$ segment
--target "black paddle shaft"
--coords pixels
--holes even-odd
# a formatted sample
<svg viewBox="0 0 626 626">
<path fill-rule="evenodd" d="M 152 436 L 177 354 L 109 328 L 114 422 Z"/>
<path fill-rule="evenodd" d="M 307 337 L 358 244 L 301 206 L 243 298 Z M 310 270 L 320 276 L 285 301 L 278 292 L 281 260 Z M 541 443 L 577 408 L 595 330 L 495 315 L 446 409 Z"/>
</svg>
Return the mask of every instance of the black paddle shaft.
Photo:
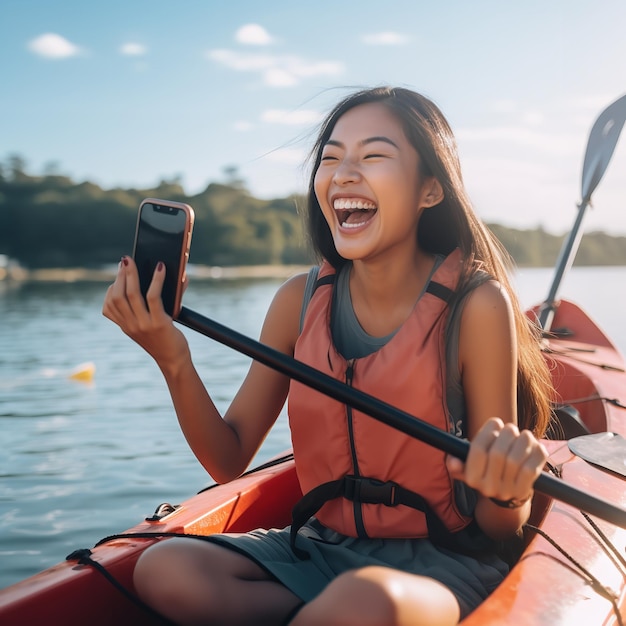
<svg viewBox="0 0 626 626">
<path fill-rule="evenodd" d="M 176 321 L 185 326 L 244 354 L 308 386 L 350 406 L 385 424 L 397 429 L 438 449 L 466 461 L 469 449 L 468 442 L 431 425 L 372 396 L 347 385 L 285 354 L 182 306 Z M 626 528 L 626 511 L 609 502 L 596 497 L 575 488 L 561 480 L 544 473 L 536 480 L 534 486 L 536 490 L 622 528 Z"/>
</svg>

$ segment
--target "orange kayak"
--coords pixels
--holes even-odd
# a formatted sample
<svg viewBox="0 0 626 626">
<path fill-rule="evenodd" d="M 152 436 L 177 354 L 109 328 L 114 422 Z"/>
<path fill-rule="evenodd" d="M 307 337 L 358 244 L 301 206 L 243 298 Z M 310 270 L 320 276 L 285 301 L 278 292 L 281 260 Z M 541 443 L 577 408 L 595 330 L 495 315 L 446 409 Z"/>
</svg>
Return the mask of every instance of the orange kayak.
<svg viewBox="0 0 626 626">
<path fill-rule="evenodd" d="M 300 495 L 292 457 L 288 454 L 229 483 L 212 487 L 190 498 L 177 507 L 162 506 L 152 519 L 143 521 L 124 533 L 105 539 L 98 545 L 32 577 L 0 591 L 0 624 L 6 626 L 50 623 L 55 625 L 160 624 L 159 620 L 131 601 L 119 586 L 133 593 L 132 570 L 141 551 L 168 533 L 199 535 L 244 531 L 258 527 L 282 527 L 290 523 L 291 508 Z M 584 514 L 575 508 L 537 493 L 522 555 L 498 589 L 462 623 L 466 626 L 586 624 L 596 626 L 620 625 L 626 621 L 626 530 Z M 546 441 L 552 465 L 564 482 L 622 508 L 626 507 L 626 478 L 617 471 L 603 469 L 604 461 L 589 463 L 569 450 L 577 440 L 564 437 L 588 431 L 600 438 L 600 447 L 610 452 L 612 439 L 626 436 L 626 364 L 616 347 L 586 314 L 572 302 L 561 301 L 552 327 L 557 337 L 546 341 L 546 356 L 553 361 L 553 377 L 563 405 L 561 438 Z"/>
</svg>

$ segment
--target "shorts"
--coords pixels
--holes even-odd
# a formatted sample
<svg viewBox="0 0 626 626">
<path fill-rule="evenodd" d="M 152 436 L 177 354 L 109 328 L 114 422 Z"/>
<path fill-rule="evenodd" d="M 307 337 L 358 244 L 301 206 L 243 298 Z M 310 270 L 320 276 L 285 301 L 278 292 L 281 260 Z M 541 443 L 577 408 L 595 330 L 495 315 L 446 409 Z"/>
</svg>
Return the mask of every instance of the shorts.
<svg viewBox="0 0 626 626">
<path fill-rule="evenodd" d="M 234 550 L 250 558 L 305 602 L 312 600 L 335 578 L 343 572 L 367 566 L 385 566 L 437 580 L 451 590 L 457 599 L 463 618 L 476 608 L 500 583 L 510 570 L 508 564 L 494 553 L 480 553 L 477 557 L 457 553 L 435 545 L 427 539 L 365 539 L 348 537 L 327 528 L 313 518 L 298 531 L 297 546 L 309 553 L 310 559 L 300 560 L 290 548 L 290 528 L 265 530 L 259 529 L 243 534 L 225 534 L 213 535 L 205 539 Z"/>
</svg>

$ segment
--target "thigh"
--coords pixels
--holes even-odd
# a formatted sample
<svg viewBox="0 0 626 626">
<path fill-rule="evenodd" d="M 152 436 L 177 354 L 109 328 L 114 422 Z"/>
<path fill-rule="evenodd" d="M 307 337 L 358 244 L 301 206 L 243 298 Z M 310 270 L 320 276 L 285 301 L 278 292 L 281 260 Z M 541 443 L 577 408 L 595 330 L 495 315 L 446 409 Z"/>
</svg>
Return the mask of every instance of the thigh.
<svg viewBox="0 0 626 626">
<path fill-rule="evenodd" d="M 245 624 L 278 624 L 302 601 L 252 560 L 237 552 L 213 543 L 196 539 L 175 538 L 166 540 L 147 549 L 138 560 L 135 570 L 134 581 L 136 589 L 142 598 L 156 610 L 177 623 Z"/>
<path fill-rule="evenodd" d="M 191 538 L 172 538 L 160 542 L 147 549 L 141 556 L 136 567 L 136 575 L 141 576 L 141 571 L 148 571 L 152 575 L 164 575 L 168 577 L 185 575 L 206 577 L 214 574 L 221 578 L 234 578 L 248 580 L 265 580 L 270 578 L 269 574 L 253 560 L 233 550 L 212 542 Z"/>
</svg>

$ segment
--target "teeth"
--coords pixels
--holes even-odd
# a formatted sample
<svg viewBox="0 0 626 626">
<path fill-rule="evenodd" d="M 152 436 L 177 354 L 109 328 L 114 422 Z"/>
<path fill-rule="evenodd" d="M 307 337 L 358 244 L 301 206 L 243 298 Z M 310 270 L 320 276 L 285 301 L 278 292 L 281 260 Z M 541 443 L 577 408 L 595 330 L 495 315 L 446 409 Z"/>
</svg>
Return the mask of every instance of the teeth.
<svg viewBox="0 0 626 626">
<path fill-rule="evenodd" d="M 376 205 L 371 202 L 360 199 L 339 198 L 334 201 L 334 210 L 344 210 L 348 209 L 359 210 L 372 210 L 376 209 Z"/>
</svg>

